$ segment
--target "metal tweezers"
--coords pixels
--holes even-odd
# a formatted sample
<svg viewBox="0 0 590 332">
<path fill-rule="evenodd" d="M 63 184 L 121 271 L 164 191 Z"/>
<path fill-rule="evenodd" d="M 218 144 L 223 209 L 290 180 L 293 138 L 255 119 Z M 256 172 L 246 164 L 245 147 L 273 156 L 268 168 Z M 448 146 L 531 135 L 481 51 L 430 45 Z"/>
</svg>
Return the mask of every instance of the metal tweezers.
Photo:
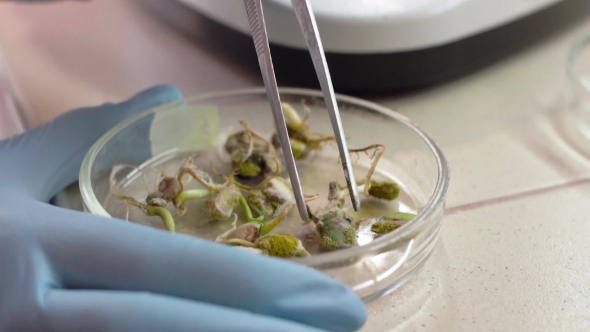
<svg viewBox="0 0 590 332">
<path fill-rule="evenodd" d="M 287 170 L 289 175 L 300 216 L 305 222 L 309 222 L 310 217 L 291 147 L 274 71 L 263 12 L 261 0 L 244 0 L 250 27 L 255 46 L 264 83 L 274 118 Z M 338 108 L 324 52 L 313 13 L 308 0 L 292 0 L 292 4 L 301 29 L 307 44 L 325 100 L 338 147 L 343 169 L 353 208 L 356 212 L 360 207 L 360 202 L 353 171 L 350 165 L 350 157 L 345 138 Z"/>
</svg>

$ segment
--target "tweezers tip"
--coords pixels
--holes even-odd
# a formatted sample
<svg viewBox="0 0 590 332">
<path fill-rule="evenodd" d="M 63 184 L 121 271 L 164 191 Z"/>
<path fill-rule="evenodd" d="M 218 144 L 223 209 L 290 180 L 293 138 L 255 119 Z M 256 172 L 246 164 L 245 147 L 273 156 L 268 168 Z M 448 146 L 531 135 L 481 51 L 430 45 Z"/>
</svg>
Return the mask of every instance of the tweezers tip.
<svg viewBox="0 0 590 332">
<path fill-rule="evenodd" d="M 358 212 L 360 209 L 360 203 L 358 199 L 358 197 L 356 197 L 352 199 L 352 205 L 355 212 Z"/>
</svg>

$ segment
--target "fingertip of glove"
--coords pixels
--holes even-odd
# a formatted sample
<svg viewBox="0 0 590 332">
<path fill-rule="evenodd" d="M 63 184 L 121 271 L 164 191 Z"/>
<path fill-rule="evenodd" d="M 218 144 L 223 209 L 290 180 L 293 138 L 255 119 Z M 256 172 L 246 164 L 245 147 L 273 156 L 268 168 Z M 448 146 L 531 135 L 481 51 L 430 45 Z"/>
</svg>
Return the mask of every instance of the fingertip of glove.
<svg viewBox="0 0 590 332">
<path fill-rule="evenodd" d="M 179 100 L 183 98 L 182 94 L 179 89 L 175 86 L 170 84 L 160 84 L 147 89 L 142 91 L 138 93 L 129 100 L 132 102 L 142 102 L 147 101 L 154 106 L 156 106 Z"/>
<path fill-rule="evenodd" d="M 275 304 L 284 317 L 334 332 L 344 332 L 357 330 L 364 325 L 367 319 L 367 311 L 364 303 L 350 288 L 338 281 L 318 271 L 308 271 L 300 270 L 296 278 L 300 281 L 298 285 L 277 298 Z"/>
<path fill-rule="evenodd" d="M 317 319 L 324 321 L 329 320 L 328 325 L 330 331 L 338 332 L 355 331 L 362 327 L 365 323 L 367 319 L 367 311 L 364 303 L 351 289 L 339 282 L 333 280 L 331 287 L 327 287 L 325 294 L 316 294 L 314 302 L 310 303 Z M 322 304 L 321 298 L 325 298 L 328 304 Z"/>
<path fill-rule="evenodd" d="M 345 314 L 341 322 L 344 328 L 348 330 L 356 330 L 361 328 L 366 322 L 368 315 L 366 307 L 363 301 L 351 291 L 349 291 L 349 295 L 345 296 L 348 298 L 344 301 L 345 305 Z"/>
<path fill-rule="evenodd" d="M 104 113 L 113 113 L 105 117 L 115 121 L 115 123 L 134 115 L 154 107 L 180 100 L 183 98 L 179 89 L 173 85 L 167 84 L 160 84 L 141 91 L 130 98 L 120 103 L 107 102 L 97 106 L 85 107 L 61 114 L 52 121 L 57 122 L 70 118 L 82 117 L 86 121 L 94 124 L 96 120 L 90 115 L 98 115 L 102 118 L 105 118 Z M 112 125 L 109 121 L 108 126 Z"/>
</svg>

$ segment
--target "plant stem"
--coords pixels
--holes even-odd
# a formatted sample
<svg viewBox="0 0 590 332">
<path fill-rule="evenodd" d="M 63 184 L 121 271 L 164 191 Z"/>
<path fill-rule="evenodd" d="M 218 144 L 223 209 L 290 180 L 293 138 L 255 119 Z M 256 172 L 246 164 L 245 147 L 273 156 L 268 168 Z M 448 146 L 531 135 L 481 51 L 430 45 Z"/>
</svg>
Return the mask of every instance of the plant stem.
<svg viewBox="0 0 590 332">
<path fill-rule="evenodd" d="M 217 188 L 206 181 L 195 171 L 196 169 L 184 167 L 179 172 L 177 176 L 178 179 L 181 184 L 183 183 L 182 180 L 184 176 L 184 175 L 188 173 L 190 175 L 198 182 L 210 190 L 214 190 Z"/>
<path fill-rule="evenodd" d="M 187 190 L 183 191 L 175 198 L 174 197 L 174 202 L 175 206 L 179 207 L 183 207 L 186 202 L 190 200 L 192 200 L 209 197 L 212 195 L 212 192 L 206 189 L 195 189 L 191 190 Z"/>
<path fill-rule="evenodd" d="M 151 206 L 147 206 L 146 209 L 146 214 L 149 216 L 153 216 L 157 215 L 162 219 L 167 230 L 173 233 L 175 233 L 175 223 L 173 218 L 171 214 L 167 209 L 163 207 Z"/>
<path fill-rule="evenodd" d="M 251 209 L 242 194 L 240 192 L 239 202 L 242 207 L 243 208 L 248 222 L 261 222 L 264 220 L 264 216 L 260 216 L 254 219 Z"/>
<path fill-rule="evenodd" d="M 281 222 L 291 209 L 293 207 L 293 203 L 289 202 L 282 205 L 277 209 L 279 212 L 275 214 L 275 217 L 262 226 L 259 232 L 260 234 L 261 235 L 265 235 L 269 233 Z"/>
<path fill-rule="evenodd" d="M 283 111 L 287 124 L 297 131 L 299 131 L 303 128 L 305 124 L 298 113 L 290 104 L 286 103 L 282 103 L 282 107 Z"/>
<path fill-rule="evenodd" d="M 368 172 L 365 179 L 365 184 L 364 193 L 366 197 L 369 197 L 369 189 L 371 182 L 371 178 L 375 170 L 380 158 L 381 158 L 385 151 L 385 146 L 381 144 L 373 144 L 369 146 L 361 149 L 350 149 L 349 152 L 352 153 L 356 153 L 365 152 L 370 159 L 374 159 Z M 375 152 L 373 156 L 370 156 L 367 151 L 371 149 L 375 149 Z"/>
<path fill-rule="evenodd" d="M 293 154 L 296 159 L 302 159 L 305 154 L 305 152 L 307 148 L 307 144 L 297 139 L 290 139 Z"/>
</svg>

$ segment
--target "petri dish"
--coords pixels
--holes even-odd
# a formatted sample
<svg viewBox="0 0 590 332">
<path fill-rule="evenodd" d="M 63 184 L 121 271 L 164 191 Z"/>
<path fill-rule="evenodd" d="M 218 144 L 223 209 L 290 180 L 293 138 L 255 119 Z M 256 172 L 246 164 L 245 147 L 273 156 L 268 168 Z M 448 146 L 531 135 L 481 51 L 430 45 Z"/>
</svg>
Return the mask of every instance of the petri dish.
<svg viewBox="0 0 590 332">
<path fill-rule="evenodd" d="M 379 143 L 385 147 L 372 179 L 392 180 L 401 188 L 398 199 L 387 201 L 363 198 L 363 208 L 356 214 L 347 210 L 355 220 L 362 220 L 357 233 L 358 246 L 328 252 L 318 251 L 314 223 L 304 224 L 294 208 L 273 232 L 286 232 L 298 236 L 312 256 L 290 258 L 293 262 L 314 268 L 349 286 L 359 297 L 368 302 L 400 286 L 426 261 L 438 241 L 444 213 L 444 203 L 449 181 L 449 170 L 443 153 L 430 137 L 403 115 L 380 105 L 356 98 L 338 95 L 337 99 L 349 148 L 356 149 Z M 253 131 L 268 139 L 273 134 L 274 124 L 265 89 L 257 88 L 201 95 L 164 105 L 142 113 L 120 124 L 108 132 L 92 146 L 82 164 L 79 180 L 80 188 L 85 210 L 94 214 L 128 220 L 166 231 L 161 219 L 147 216 L 138 208 L 128 206 L 115 197 L 110 186 L 111 182 L 120 194 L 144 200 L 148 192 L 155 190 L 162 171 L 169 175 L 177 171 L 182 162 L 190 157 L 199 168 L 207 171 L 218 184 L 225 180 L 222 176 L 215 176 L 211 167 L 212 161 L 220 174 L 230 174 L 231 163 L 224 154 L 223 145 L 228 135 L 242 129 L 238 121 L 244 120 Z M 330 181 L 344 182 L 336 145 L 326 144 L 322 149 L 297 163 L 304 190 L 309 195 L 319 194 L 320 198 L 309 203 L 313 210 L 325 203 Z M 291 105 L 303 116 L 305 108 L 310 111 L 307 123 L 313 132 L 332 135 L 330 122 L 321 91 L 288 88 L 280 90 L 282 101 Z M 231 228 L 232 220 L 215 221 L 208 215 L 203 200 L 186 203 L 188 212 L 176 220 L 176 232 L 212 240 Z M 373 217 L 390 211 L 410 212 L 416 215 L 411 220 L 401 223 L 398 228 L 384 235 L 378 235 L 371 231 Z M 359 153 L 352 156 L 354 171 L 358 180 L 364 178 L 376 155 Z M 186 187 L 203 188 L 197 181 L 191 181 Z M 119 168 L 114 177 L 113 169 L 122 165 L 133 166 Z"/>
</svg>

